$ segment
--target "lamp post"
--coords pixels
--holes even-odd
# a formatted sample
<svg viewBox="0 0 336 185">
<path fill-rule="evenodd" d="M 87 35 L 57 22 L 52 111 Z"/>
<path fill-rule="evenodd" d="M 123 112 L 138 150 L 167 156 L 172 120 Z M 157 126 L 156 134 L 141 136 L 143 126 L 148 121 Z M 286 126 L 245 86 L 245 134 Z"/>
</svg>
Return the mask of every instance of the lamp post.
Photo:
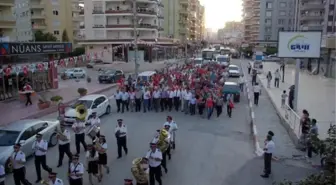
<svg viewBox="0 0 336 185">
<path fill-rule="evenodd" d="M 133 27 L 134 35 L 134 45 L 133 43 L 134 49 L 133 47 L 134 51 L 134 57 L 135 69 L 135 73 L 136 77 L 138 76 L 138 72 L 139 66 L 137 59 L 138 55 L 137 57 L 138 49 L 138 32 L 137 28 L 138 24 L 140 24 L 142 21 L 142 19 L 138 20 L 137 17 L 136 0 L 133 0 L 133 23 L 134 29 Z"/>
<path fill-rule="evenodd" d="M 294 101 L 293 103 L 294 107 L 294 111 L 298 111 L 298 103 L 299 87 L 300 69 L 300 64 L 301 62 L 299 58 L 297 58 L 296 61 L 295 75 L 294 88 L 295 86 L 294 93 Z M 295 19 L 294 30 L 296 33 L 299 29 L 299 12 L 300 14 L 299 0 L 296 0 L 295 3 Z"/>
</svg>

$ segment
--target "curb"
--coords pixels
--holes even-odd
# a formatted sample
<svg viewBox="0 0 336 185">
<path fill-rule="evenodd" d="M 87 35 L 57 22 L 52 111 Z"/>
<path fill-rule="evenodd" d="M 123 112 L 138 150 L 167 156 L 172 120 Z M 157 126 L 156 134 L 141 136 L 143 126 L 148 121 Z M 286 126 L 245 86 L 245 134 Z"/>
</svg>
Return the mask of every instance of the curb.
<svg viewBox="0 0 336 185">
<path fill-rule="evenodd" d="M 252 99 L 250 92 L 251 91 L 248 84 L 249 84 L 249 82 L 246 78 L 245 72 L 243 69 L 243 67 L 241 63 L 241 68 L 244 76 L 245 86 L 246 91 L 247 95 L 248 103 L 249 110 L 251 131 L 253 139 L 253 142 L 255 150 L 255 154 L 260 157 L 261 156 L 263 155 L 263 151 L 260 147 L 259 140 L 258 142 L 258 137 L 257 128 L 255 124 L 255 115 L 253 106 Z"/>
</svg>

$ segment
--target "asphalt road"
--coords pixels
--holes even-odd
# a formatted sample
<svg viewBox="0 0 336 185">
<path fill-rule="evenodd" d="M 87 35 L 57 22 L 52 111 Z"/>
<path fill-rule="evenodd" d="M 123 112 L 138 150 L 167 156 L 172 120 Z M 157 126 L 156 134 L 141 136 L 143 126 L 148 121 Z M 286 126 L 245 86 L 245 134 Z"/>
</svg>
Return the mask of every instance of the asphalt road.
<svg viewBox="0 0 336 185">
<path fill-rule="evenodd" d="M 207 184 L 230 185 L 248 185 L 252 184 L 265 185 L 270 185 L 273 179 L 265 180 L 259 176 L 262 171 L 263 163 L 261 159 L 255 157 L 253 153 L 248 116 L 247 101 L 243 96 L 241 102 L 235 105 L 232 118 L 228 118 L 225 113 L 218 118 L 213 117 L 209 120 L 195 116 L 185 115 L 180 112 L 167 112 L 129 113 L 119 114 L 115 112 L 115 102 L 112 100 L 113 111 L 110 115 L 101 117 L 102 125 L 101 133 L 106 136 L 108 145 L 108 164 L 112 172 L 107 177 L 105 175 L 101 185 L 116 185 L 123 184 L 123 178 L 132 178 L 130 170 L 132 160 L 137 157 L 141 157 L 145 155 L 156 129 L 161 128 L 167 115 L 171 115 L 177 123 L 179 127 L 176 139 L 176 151 L 172 151 L 172 160 L 168 162 L 168 173 L 163 176 L 163 184 L 170 185 L 203 185 Z M 128 127 L 128 142 L 129 154 L 121 159 L 117 159 L 116 142 L 114 135 L 114 129 L 118 118 L 122 118 Z M 60 168 L 56 168 L 58 157 L 58 149 L 55 147 L 48 150 L 47 159 L 47 164 L 60 175 L 57 175 L 66 182 L 66 165 Z M 274 166 L 275 172 L 284 174 L 283 178 L 287 178 L 287 175 L 298 177 L 302 173 L 298 169 L 286 165 L 286 171 L 282 164 Z M 27 178 L 33 183 L 36 179 L 35 170 L 33 160 L 29 159 L 27 163 Z M 13 185 L 13 179 L 11 176 L 7 176 L 6 180 L 6 184 Z M 71 149 L 75 152 L 74 143 L 74 136 L 72 135 Z M 47 118 L 57 118 L 57 113 L 45 117 Z M 80 160 L 84 162 L 84 152 L 82 151 Z M 84 184 L 89 185 L 87 176 L 86 174 Z M 41 175 L 46 178 L 48 173 L 44 172 Z M 65 156 L 64 165 L 68 159 Z M 86 141 L 91 141 L 88 137 Z"/>
</svg>

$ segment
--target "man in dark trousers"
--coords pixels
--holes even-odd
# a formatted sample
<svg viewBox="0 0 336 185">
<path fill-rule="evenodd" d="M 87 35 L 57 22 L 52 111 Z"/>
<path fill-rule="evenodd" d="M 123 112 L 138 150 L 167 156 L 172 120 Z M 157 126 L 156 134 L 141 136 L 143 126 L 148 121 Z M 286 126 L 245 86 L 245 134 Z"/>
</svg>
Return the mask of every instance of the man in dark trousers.
<svg viewBox="0 0 336 185">
<path fill-rule="evenodd" d="M 118 123 L 115 129 L 115 135 L 117 140 L 118 154 L 118 159 L 122 157 L 122 148 L 123 148 L 126 155 L 127 155 L 128 151 L 127 146 L 127 128 L 125 124 L 123 124 L 123 120 L 122 119 L 118 119 L 117 121 Z"/>
<path fill-rule="evenodd" d="M 23 88 L 24 91 L 26 96 L 26 104 L 25 104 L 26 106 L 31 105 L 32 105 L 31 97 L 32 91 L 32 87 L 27 83 L 26 82 Z"/>
<path fill-rule="evenodd" d="M 123 93 L 118 90 L 117 90 L 115 94 L 114 93 L 114 97 L 116 101 L 117 108 L 117 112 L 119 113 L 121 109 L 120 110 L 122 102 L 122 97 Z"/>
<path fill-rule="evenodd" d="M 274 152 L 275 146 L 274 142 L 272 140 L 272 135 L 267 135 L 266 142 L 265 140 L 264 157 L 264 174 L 261 175 L 261 177 L 266 178 L 268 178 L 271 173 L 271 169 L 272 153 Z"/>
<path fill-rule="evenodd" d="M 48 142 L 42 139 L 42 134 L 38 133 L 37 135 L 36 133 L 36 140 L 33 144 L 32 148 L 34 152 L 34 156 L 35 160 L 34 159 L 36 171 L 37 177 L 36 183 L 40 182 L 42 180 L 41 173 L 41 166 L 46 171 L 50 173 L 52 172 L 52 170 L 46 163 L 47 160 L 46 157 L 47 152 L 48 148 Z"/>
<path fill-rule="evenodd" d="M 59 159 L 57 167 L 61 167 L 62 166 L 62 162 L 65 154 L 68 156 L 70 165 L 71 161 L 72 154 L 70 150 L 70 132 L 65 128 L 65 124 L 63 122 L 60 127 L 60 131 L 57 136 L 58 140 L 59 148 Z"/>
</svg>

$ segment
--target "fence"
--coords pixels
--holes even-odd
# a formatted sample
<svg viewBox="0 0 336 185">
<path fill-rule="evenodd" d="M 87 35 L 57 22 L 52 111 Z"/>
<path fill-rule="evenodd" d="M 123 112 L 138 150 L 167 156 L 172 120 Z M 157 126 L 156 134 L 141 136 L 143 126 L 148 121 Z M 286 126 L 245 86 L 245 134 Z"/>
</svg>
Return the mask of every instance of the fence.
<svg viewBox="0 0 336 185">
<path fill-rule="evenodd" d="M 285 113 L 285 115 L 284 116 L 291 129 L 292 129 L 295 135 L 299 138 L 300 134 L 300 119 L 301 119 L 299 115 L 292 109 L 286 104 L 282 107 Z"/>
</svg>

